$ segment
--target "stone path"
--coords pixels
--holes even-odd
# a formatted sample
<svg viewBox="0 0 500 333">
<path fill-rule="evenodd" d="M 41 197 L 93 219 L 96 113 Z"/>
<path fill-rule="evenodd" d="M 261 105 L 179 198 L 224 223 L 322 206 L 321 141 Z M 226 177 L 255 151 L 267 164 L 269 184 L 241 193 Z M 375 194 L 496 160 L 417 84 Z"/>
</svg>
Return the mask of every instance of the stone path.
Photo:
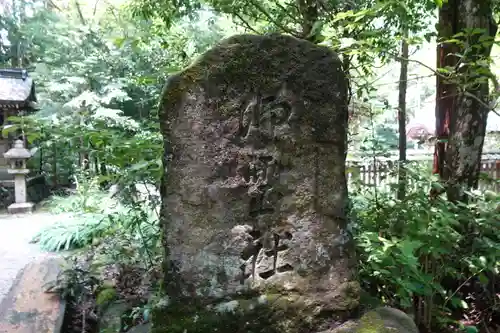
<svg viewBox="0 0 500 333">
<path fill-rule="evenodd" d="M 26 265 L 35 260 L 48 255 L 48 253 L 41 251 L 38 245 L 29 243 L 33 236 L 44 227 L 59 220 L 52 214 L 44 212 L 36 212 L 32 214 L 16 215 L 0 214 L 0 303 L 6 295 L 13 283 L 16 276 Z"/>
</svg>

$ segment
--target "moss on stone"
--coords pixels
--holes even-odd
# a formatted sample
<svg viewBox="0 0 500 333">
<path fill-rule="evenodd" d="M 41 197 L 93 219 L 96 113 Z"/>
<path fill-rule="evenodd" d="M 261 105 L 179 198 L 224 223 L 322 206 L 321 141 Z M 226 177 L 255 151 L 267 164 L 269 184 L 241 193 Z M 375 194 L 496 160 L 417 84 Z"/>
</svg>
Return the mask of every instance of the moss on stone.
<svg viewBox="0 0 500 333">
<path fill-rule="evenodd" d="M 328 70 L 339 73 L 340 69 L 340 62 L 335 54 L 328 47 L 314 46 L 309 42 L 280 34 L 270 34 L 265 36 L 249 35 L 237 35 L 223 40 L 214 48 L 208 51 L 184 72 L 184 76 L 191 78 L 193 82 L 210 78 L 212 83 L 238 85 L 246 91 L 253 92 L 256 88 L 267 89 L 276 85 L 286 72 L 291 77 L 295 73 L 310 74 L 301 78 L 302 80 L 287 80 L 291 89 L 303 91 L 305 86 L 293 86 L 297 84 L 308 83 L 314 87 L 307 87 L 307 94 L 314 94 L 308 98 L 317 101 L 328 101 L 332 94 L 332 87 L 326 88 L 313 79 L 322 81 L 324 73 L 314 73 L 308 69 L 311 65 L 310 61 L 314 58 L 314 66 L 329 63 Z M 309 82 L 298 82 L 303 80 L 311 81 Z"/>
<path fill-rule="evenodd" d="M 314 323 L 306 308 L 296 299 L 292 300 L 284 296 L 276 294 L 250 299 L 235 300 L 225 303 L 221 303 L 215 306 L 208 306 L 180 304 L 172 304 L 167 307 L 156 307 L 152 313 L 152 320 L 153 324 L 152 333 L 196 333 L 217 332 L 240 333 L 294 333 L 311 332 Z"/>
<path fill-rule="evenodd" d="M 176 112 L 181 106 L 186 89 L 186 85 L 185 80 L 182 75 L 173 75 L 168 78 L 166 83 L 163 89 L 162 96 L 160 102 L 160 119 L 164 120 L 170 118 L 171 115 L 170 112 Z M 161 125 L 164 125 L 163 121 Z"/>
<path fill-rule="evenodd" d="M 360 319 L 360 320 L 358 328 L 357 327 L 356 332 L 361 333 L 384 333 L 389 331 L 385 328 L 383 320 L 375 313 L 371 312 L 370 312 L 366 314 Z"/>
<path fill-rule="evenodd" d="M 360 298 L 359 296 L 361 292 L 361 287 L 358 281 L 349 281 L 341 284 L 339 288 L 343 297 L 339 297 L 336 301 L 336 306 L 338 310 L 350 311 L 359 307 L 360 303 Z"/>
<path fill-rule="evenodd" d="M 110 287 L 111 288 L 106 288 L 99 292 L 96 298 L 96 304 L 99 306 L 103 306 L 115 300 L 117 296 L 117 292 L 114 288 Z"/>
<path fill-rule="evenodd" d="M 307 41 L 280 34 L 270 34 L 262 36 L 244 34 L 230 37 L 220 42 L 202 55 L 188 67 L 176 75 L 171 76 L 168 80 L 163 91 L 160 108 L 161 120 L 176 118 L 173 114 L 177 111 L 184 94 L 196 86 L 203 89 L 207 97 L 225 99 L 244 93 L 276 94 L 286 84 L 287 88 L 306 99 L 319 105 L 328 104 L 335 100 L 339 100 L 338 93 L 347 91 L 347 80 L 342 70 L 341 62 L 336 54 L 326 47 L 315 45 Z M 338 77 L 337 87 L 331 88 L 332 77 Z M 222 107 L 219 112 L 224 111 Z"/>
<path fill-rule="evenodd" d="M 418 333 L 418 329 L 413 320 L 406 314 L 400 310 L 388 307 L 379 307 L 364 314 L 359 321 L 358 326 L 351 332 L 360 333 Z"/>
<path fill-rule="evenodd" d="M 214 309 L 206 309 L 190 310 L 169 306 L 171 307 L 153 310 L 153 324 L 152 333 L 184 333 L 229 332 L 233 333 L 246 332 L 280 333 L 280 331 L 274 329 L 272 323 L 268 321 L 269 316 L 264 309 L 256 308 L 246 311 L 237 308 L 235 311 L 219 312 Z"/>
</svg>

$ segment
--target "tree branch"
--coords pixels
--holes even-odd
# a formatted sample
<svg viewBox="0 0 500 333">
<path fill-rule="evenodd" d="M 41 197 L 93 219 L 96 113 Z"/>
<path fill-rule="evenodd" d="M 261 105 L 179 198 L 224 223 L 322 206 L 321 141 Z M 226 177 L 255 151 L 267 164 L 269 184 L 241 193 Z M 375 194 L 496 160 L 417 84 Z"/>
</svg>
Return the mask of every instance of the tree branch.
<svg viewBox="0 0 500 333">
<path fill-rule="evenodd" d="M 463 95 L 473 99 L 486 108 L 497 115 L 500 116 L 500 115 L 492 106 L 487 104 L 483 101 L 473 94 L 469 92 L 464 90 L 462 93 Z M 446 78 L 447 76 L 440 73 L 429 66 L 425 64 L 420 61 L 412 59 L 406 59 L 407 61 L 411 61 L 417 63 L 433 72 L 436 75 Z M 500 89 L 498 81 L 492 74 L 489 78 L 492 80 L 496 91 Z M 397 56 L 396 55 L 396 59 L 401 60 L 404 58 Z"/>
<path fill-rule="evenodd" d="M 86 21 L 83 15 L 80 5 L 77 0 L 74 1 L 78 14 L 79 18 L 80 18 L 81 24 L 85 26 L 86 25 Z"/>
<path fill-rule="evenodd" d="M 284 7 L 277 1 L 273 3 L 278 7 L 289 17 L 294 21 L 298 23 L 301 21 L 297 18 L 291 15 L 288 10 Z"/>
<path fill-rule="evenodd" d="M 245 26 L 248 29 L 253 32 L 257 34 L 260 34 L 260 32 L 259 32 L 253 28 L 251 26 L 239 13 L 235 12 L 236 13 L 233 13 Z"/>
<path fill-rule="evenodd" d="M 295 31 L 294 31 L 275 21 L 271 15 L 266 11 L 266 9 L 257 2 L 253 0 L 250 0 L 251 4 L 268 19 L 270 23 L 274 24 L 275 26 L 279 28 L 283 31 L 297 38 L 300 38 L 300 34 L 299 34 Z"/>
<path fill-rule="evenodd" d="M 98 4 L 100 0 L 96 0 L 94 4 L 93 11 L 93 16 L 97 15 L 96 14 Z"/>
<path fill-rule="evenodd" d="M 424 67 L 432 72 L 436 75 L 438 75 L 442 77 L 447 77 L 441 73 L 440 73 L 435 69 L 418 60 L 412 59 L 406 58 L 408 59 L 402 58 L 404 57 L 399 56 L 389 53 L 390 54 L 394 57 L 394 59 L 400 62 L 403 61 L 411 62 L 416 63 Z"/>
<path fill-rule="evenodd" d="M 47 0 L 47 4 L 51 7 L 59 11 L 60 13 L 61 11 L 61 9 L 54 3 L 55 2 L 51 0 Z"/>
<path fill-rule="evenodd" d="M 463 91 L 462 94 L 465 96 L 473 99 L 484 107 L 488 109 L 490 111 L 494 113 L 498 116 L 500 117 L 500 115 L 492 106 L 487 104 L 479 98 L 473 94 L 467 91 Z"/>
</svg>

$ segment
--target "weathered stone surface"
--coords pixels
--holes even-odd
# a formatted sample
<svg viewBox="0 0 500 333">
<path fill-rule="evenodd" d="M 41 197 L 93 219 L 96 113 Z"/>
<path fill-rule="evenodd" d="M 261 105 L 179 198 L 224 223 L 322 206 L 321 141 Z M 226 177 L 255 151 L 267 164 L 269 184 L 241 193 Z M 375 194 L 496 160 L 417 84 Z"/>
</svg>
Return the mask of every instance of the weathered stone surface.
<svg viewBox="0 0 500 333">
<path fill-rule="evenodd" d="M 365 332 L 376 333 L 418 333 L 419 331 L 412 318 L 402 311 L 394 308 L 386 307 L 379 307 L 364 314 L 359 321 L 349 321 L 334 329 L 322 332 L 320 333 L 361 333 Z"/>
<path fill-rule="evenodd" d="M 8 206 L 8 210 L 9 214 L 19 214 L 32 213 L 35 209 L 35 204 L 30 202 L 27 202 L 23 203 L 14 203 Z"/>
<path fill-rule="evenodd" d="M 122 317 L 127 311 L 131 309 L 131 306 L 124 301 L 116 301 L 115 303 L 109 304 L 103 312 L 100 317 L 99 330 L 102 333 L 114 333 L 122 331 L 123 322 Z"/>
<path fill-rule="evenodd" d="M 353 281 L 351 252 L 345 212 L 347 192 L 345 172 L 347 117 L 347 80 L 338 57 L 327 48 L 287 36 L 274 34 L 265 36 L 241 35 L 228 38 L 202 56 L 190 67 L 169 79 L 164 90 L 161 105 L 161 126 L 165 142 L 164 173 L 162 188 L 162 216 L 168 257 L 165 287 L 171 295 L 222 297 L 250 289 L 292 292 L 308 296 L 310 301 L 332 310 L 348 310 L 357 306 L 358 283 Z"/>
<path fill-rule="evenodd" d="M 0 332 L 19 333 L 58 333 L 62 325 L 65 308 L 65 302 L 59 299 L 58 295 L 45 293 L 46 284 L 56 279 L 61 269 L 62 259 L 55 257 L 49 257 L 40 259 L 27 265 L 19 274 L 9 292 L 0 305 Z"/>
<path fill-rule="evenodd" d="M 291 301 L 290 296 L 276 295 L 270 295 L 253 298 L 242 298 L 204 306 L 200 304 L 196 305 L 183 303 L 179 303 L 174 306 L 156 306 L 152 312 L 152 328 L 151 333 L 195 333 L 218 332 L 245 333 L 255 332 L 264 333 L 307 333 L 314 332 L 315 322 L 311 309 L 304 303 Z"/>
<path fill-rule="evenodd" d="M 151 331 L 151 323 L 147 323 L 145 324 L 139 325 L 131 328 L 128 332 L 129 333 L 150 333 Z"/>
</svg>

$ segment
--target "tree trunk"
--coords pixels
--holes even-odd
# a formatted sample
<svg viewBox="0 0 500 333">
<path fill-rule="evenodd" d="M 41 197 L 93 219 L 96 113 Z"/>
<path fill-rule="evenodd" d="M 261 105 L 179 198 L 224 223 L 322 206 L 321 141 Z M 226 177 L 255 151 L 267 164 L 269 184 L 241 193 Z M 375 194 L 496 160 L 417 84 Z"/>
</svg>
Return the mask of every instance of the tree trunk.
<svg viewBox="0 0 500 333">
<path fill-rule="evenodd" d="M 485 64 L 478 69 L 479 65 L 461 67 L 461 72 L 473 72 L 467 75 L 466 83 L 470 83 L 455 98 L 455 106 L 454 111 L 450 116 L 450 129 L 449 146 L 446 159 L 450 170 L 447 191 L 448 199 L 453 201 L 465 199 L 465 191 L 472 188 L 477 188 L 480 169 L 482 151 L 486 129 L 487 116 L 490 104 L 488 77 L 484 75 L 484 70 L 490 71 L 489 64 Z M 474 48 L 467 47 L 462 50 L 466 63 L 476 62 L 489 58 L 493 40 L 485 45 L 484 40 L 488 38 L 494 39 L 497 32 L 497 25 L 493 18 L 491 1 L 482 0 L 462 0 L 457 10 L 464 15 L 457 16 L 459 31 L 467 29 L 480 29 L 484 31 L 469 38 L 469 43 L 476 44 Z"/>
<path fill-rule="evenodd" d="M 406 173 L 405 169 L 407 144 L 406 135 L 406 97 L 408 81 L 408 68 L 409 46 L 407 41 L 408 35 L 408 31 L 406 28 L 403 32 L 403 38 L 401 44 L 401 62 L 399 84 L 398 109 L 399 137 L 399 163 L 398 186 L 397 198 L 400 200 L 404 199 L 406 192 Z"/>
<path fill-rule="evenodd" d="M 489 100 L 488 75 L 484 75 L 485 71 L 489 72 L 489 64 L 478 64 L 479 60 L 486 59 L 490 56 L 492 41 L 497 31 L 497 26 L 492 15 L 491 1 L 482 0 L 449 0 L 440 10 L 440 27 L 439 36 L 447 39 L 460 32 L 466 34 L 461 38 L 464 43 L 458 47 L 454 44 L 445 43 L 438 46 L 438 67 L 451 66 L 459 67 L 458 80 L 454 77 L 453 82 L 446 82 L 446 78 L 438 77 L 436 99 L 436 128 L 439 141 L 436 151 L 436 169 L 447 184 L 446 188 L 448 199 L 452 201 L 462 201 L 466 199 L 465 192 L 470 189 L 477 187 L 480 168 L 481 157 L 485 134 Z M 473 29 L 482 31 L 473 35 L 467 32 Z M 460 59 L 452 53 L 462 55 Z M 491 43 L 484 42 L 491 38 Z"/>
<path fill-rule="evenodd" d="M 436 142 L 433 172 L 439 175 L 444 182 L 448 177 L 445 166 L 445 155 L 449 134 L 449 115 L 452 112 L 456 87 L 447 81 L 445 76 L 436 75 L 436 108 L 435 112 L 436 120 Z M 457 31 L 456 24 L 456 4 L 458 0 L 450 0 L 443 4 L 439 11 L 438 37 L 438 41 L 447 40 L 451 39 L 451 36 Z M 440 43 L 437 47 L 437 68 L 454 68 L 456 64 L 456 58 L 450 55 L 457 52 L 456 44 L 450 43 Z"/>
</svg>

